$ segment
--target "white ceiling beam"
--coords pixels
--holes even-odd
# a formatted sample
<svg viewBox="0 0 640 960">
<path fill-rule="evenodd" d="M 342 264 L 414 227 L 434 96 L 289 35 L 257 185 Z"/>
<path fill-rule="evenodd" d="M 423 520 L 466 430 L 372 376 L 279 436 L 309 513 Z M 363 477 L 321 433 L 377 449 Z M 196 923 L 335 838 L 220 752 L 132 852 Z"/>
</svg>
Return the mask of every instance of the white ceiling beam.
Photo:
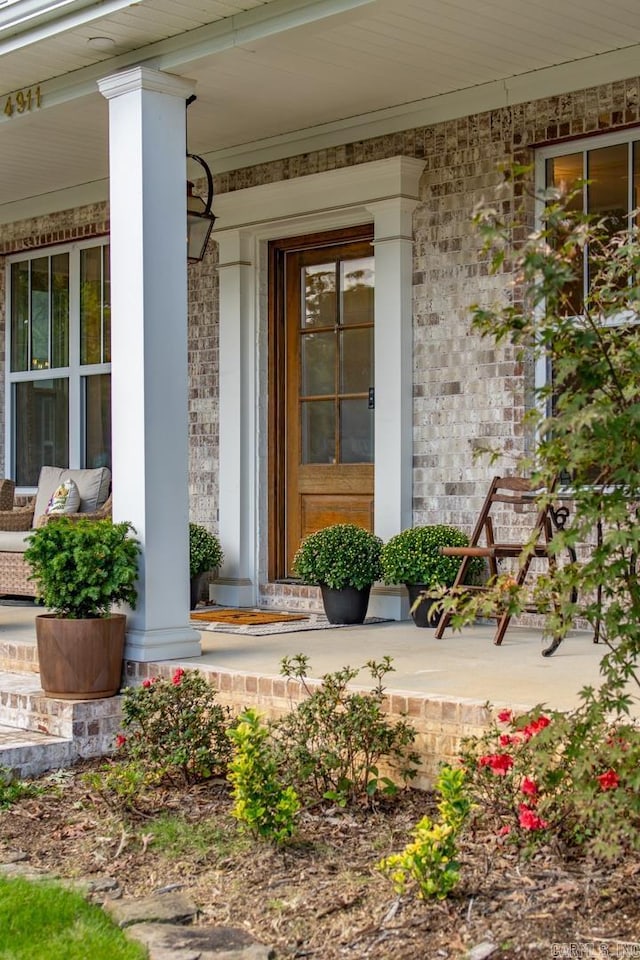
<svg viewBox="0 0 640 960">
<path fill-rule="evenodd" d="M 0 54 L 10 53 L 45 39 L 113 14 L 122 9 L 141 2 L 141 0 L 106 0 L 97 4 L 92 0 L 59 0 L 55 2 L 48 0 L 22 0 L 0 11 Z"/>
</svg>

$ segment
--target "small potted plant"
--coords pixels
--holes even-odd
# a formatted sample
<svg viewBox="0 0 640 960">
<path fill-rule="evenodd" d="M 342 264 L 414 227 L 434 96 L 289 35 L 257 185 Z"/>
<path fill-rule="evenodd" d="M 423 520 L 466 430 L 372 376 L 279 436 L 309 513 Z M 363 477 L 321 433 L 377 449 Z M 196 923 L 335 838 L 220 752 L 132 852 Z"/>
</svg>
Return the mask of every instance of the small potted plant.
<svg viewBox="0 0 640 960">
<path fill-rule="evenodd" d="M 204 575 L 219 568 L 223 561 L 224 555 L 218 538 L 204 527 L 194 523 L 189 523 L 190 572 L 190 605 L 192 610 L 196 607 L 200 598 Z"/>
<path fill-rule="evenodd" d="M 128 522 L 113 523 L 110 519 L 92 520 L 85 519 L 73 520 L 62 515 L 30 533 L 25 559 L 30 567 L 38 599 L 52 612 L 36 616 L 36 634 L 41 684 L 46 695 L 64 699 L 92 699 L 113 696 L 120 688 L 125 635 L 126 614 L 111 612 L 114 604 L 125 603 L 134 609 L 137 598 L 136 585 L 140 547 Z"/>
<path fill-rule="evenodd" d="M 454 526 L 444 525 L 427 525 L 409 528 L 392 537 L 383 547 L 381 556 L 382 576 L 386 584 L 404 583 L 408 590 L 414 622 L 418 627 L 437 626 L 439 615 L 428 617 L 431 601 L 428 591 L 453 586 L 460 564 L 460 558 L 443 556 L 439 552 L 442 546 L 467 546 L 469 541 L 465 533 Z M 482 569 L 482 560 L 475 564 L 474 574 L 479 575 Z M 422 601 L 415 605 L 419 597 Z"/>
<path fill-rule="evenodd" d="M 303 539 L 293 561 L 294 572 L 307 584 L 320 586 L 326 615 L 331 624 L 351 624 L 365 622 L 371 586 L 381 576 L 380 561 L 382 541 L 372 533 L 354 524 L 335 524 L 312 533 Z"/>
</svg>

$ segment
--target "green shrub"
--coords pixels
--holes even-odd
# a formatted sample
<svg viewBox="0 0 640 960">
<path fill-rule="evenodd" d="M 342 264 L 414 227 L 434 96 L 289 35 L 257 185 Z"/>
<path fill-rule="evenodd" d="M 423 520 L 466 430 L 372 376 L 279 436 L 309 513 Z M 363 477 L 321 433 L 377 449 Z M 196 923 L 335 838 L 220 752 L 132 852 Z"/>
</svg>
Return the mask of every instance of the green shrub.
<svg viewBox="0 0 640 960">
<path fill-rule="evenodd" d="M 435 789 L 442 795 L 438 807 L 441 822 L 435 824 L 427 815 L 420 820 L 413 831 L 414 840 L 398 854 L 393 854 L 377 863 L 377 868 L 389 876 L 398 894 L 404 894 L 410 881 L 417 886 L 419 898 L 435 897 L 443 900 L 459 882 L 460 866 L 456 859 L 457 853 L 457 837 L 464 826 L 472 808 L 464 772 L 446 766 L 441 769 Z"/>
<path fill-rule="evenodd" d="M 440 547 L 449 546 L 467 546 L 469 542 L 468 537 L 456 527 L 444 525 L 432 525 L 409 528 L 392 537 L 382 548 L 381 557 L 382 576 L 386 584 L 408 583 L 425 585 L 432 588 L 439 587 L 449 587 L 453 584 L 461 562 L 461 558 L 441 556 L 439 552 Z M 482 560 L 473 560 L 472 565 L 473 574 L 478 578 L 483 568 Z"/>
<path fill-rule="evenodd" d="M 380 538 L 360 527 L 352 524 L 335 524 L 315 532 L 303 539 L 295 555 L 293 563 L 294 571 L 306 583 L 313 585 L 324 585 L 335 590 L 350 587 L 362 589 L 380 578 L 380 555 L 382 544 Z"/>
<path fill-rule="evenodd" d="M 377 683 L 373 690 L 366 693 L 348 691 L 348 684 L 358 675 L 359 670 L 346 667 L 334 673 L 323 675 L 321 687 L 312 691 L 304 684 L 308 671 L 308 659 L 300 654 L 292 658 L 284 658 L 281 667 L 282 674 L 302 681 L 309 695 L 284 716 L 273 724 L 273 735 L 281 762 L 289 779 L 300 793 L 314 800 L 325 798 L 343 805 L 360 801 L 370 801 L 378 792 L 388 797 L 397 793 L 398 787 L 390 777 L 380 776 L 379 766 L 382 761 L 398 770 L 399 777 L 405 782 L 415 776 L 420 757 L 409 749 L 415 740 L 415 729 L 405 720 L 390 722 L 381 711 L 385 692 L 380 681 L 392 668 L 389 656 L 380 663 L 368 661 L 366 666 Z"/>
<path fill-rule="evenodd" d="M 134 608 L 137 599 L 136 584 L 138 570 L 139 544 L 132 536 L 133 528 L 128 522 L 114 523 L 110 520 L 72 520 L 61 515 L 35 530 L 28 537 L 29 544 L 24 555 L 32 570 L 30 578 L 35 582 L 38 598 L 59 617 L 78 619 L 99 617 L 108 615 L 113 604 L 125 603 Z"/>
<path fill-rule="evenodd" d="M 204 527 L 190 522 L 189 527 L 190 569 L 190 577 L 192 578 L 220 567 L 224 559 L 224 555 L 218 538 Z"/>
<path fill-rule="evenodd" d="M 261 723 L 255 710 L 248 709 L 239 717 L 237 726 L 227 732 L 234 745 L 233 756 L 230 763 L 228 776 L 233 788 L 234 804 L 233 815 L 255 835 L 275 843 L 281 843 L 290 838 L 295 828 L 295 819 L 300 807 L 298 797 L 293 787 L 284 785 L 279 777 L 278 766 L 269 739 L 269 728 Z"/>
<path fill-rule="evenodd" d="M 179 778 L 188 783 L 204 779 L 225 771 L 231 752 L 227 731 L 231 719 L 229 711 L 216 702 L 216 690 L 200 672 L 177 668 L 170 679 L 147 679 L 139 686 L 125 689 L 122 707 L 124 733 L 115 738 L 119 757 L 135 764 L 143 764 L 149 774 Z"/>
</svg>

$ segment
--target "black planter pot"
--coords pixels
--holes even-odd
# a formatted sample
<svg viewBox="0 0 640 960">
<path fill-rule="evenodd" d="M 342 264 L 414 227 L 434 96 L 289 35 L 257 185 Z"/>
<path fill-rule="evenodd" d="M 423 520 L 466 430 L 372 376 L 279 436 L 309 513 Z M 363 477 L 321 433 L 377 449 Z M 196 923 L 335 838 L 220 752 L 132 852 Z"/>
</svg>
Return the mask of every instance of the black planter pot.
<svg viewBox="0 0 640 960">
<path fill-rule="evenodd" d="M 371 586 L 369 585 L 361 590 L 351 587 L 336 590 L 321 584 L 321 590 L 325 612 L 330 623 L 338 625 L 353 624 L 360 624 L 364 622 L 367 611 Z"/>
<path fill-rule="evenodd" d="M 437 627 L 441 615 L 437 613 L 429 617 L 428 613 L 434 599 L 426 595 L 421 601 L 411 615 L 415 625 L 422 628 L 427 627 L 433 628 Z M 408 591 L 410 604 L 411 608 L 423 591 L 428 591 L 429 588 L 423 584 L 406 583 L 405 585 Z"/>
<path fill-rule="evenodd" d="M 203 573 L 190 578 L 190 609 L 193 610 L 196 608 L 201 596 L 202 590 L 202 584 L 206 574 Z"/>
</svg>

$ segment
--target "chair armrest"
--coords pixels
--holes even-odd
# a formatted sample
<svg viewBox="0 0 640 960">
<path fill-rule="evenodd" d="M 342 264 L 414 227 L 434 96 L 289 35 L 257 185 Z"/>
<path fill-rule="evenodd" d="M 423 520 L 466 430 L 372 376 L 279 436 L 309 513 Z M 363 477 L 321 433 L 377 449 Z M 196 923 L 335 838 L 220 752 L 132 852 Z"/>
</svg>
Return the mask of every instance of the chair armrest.
<svg viewBox="0 0 640 960">
<path fill-rule="evenodd" d="M 33 498 L 24 505 L 10 510 L 0 510 L 0 530 L 9 531 L 25 531 L 31 529 L 33 521 L 33 517 L 35 505 L 35 498 Z"/>
</svg>

